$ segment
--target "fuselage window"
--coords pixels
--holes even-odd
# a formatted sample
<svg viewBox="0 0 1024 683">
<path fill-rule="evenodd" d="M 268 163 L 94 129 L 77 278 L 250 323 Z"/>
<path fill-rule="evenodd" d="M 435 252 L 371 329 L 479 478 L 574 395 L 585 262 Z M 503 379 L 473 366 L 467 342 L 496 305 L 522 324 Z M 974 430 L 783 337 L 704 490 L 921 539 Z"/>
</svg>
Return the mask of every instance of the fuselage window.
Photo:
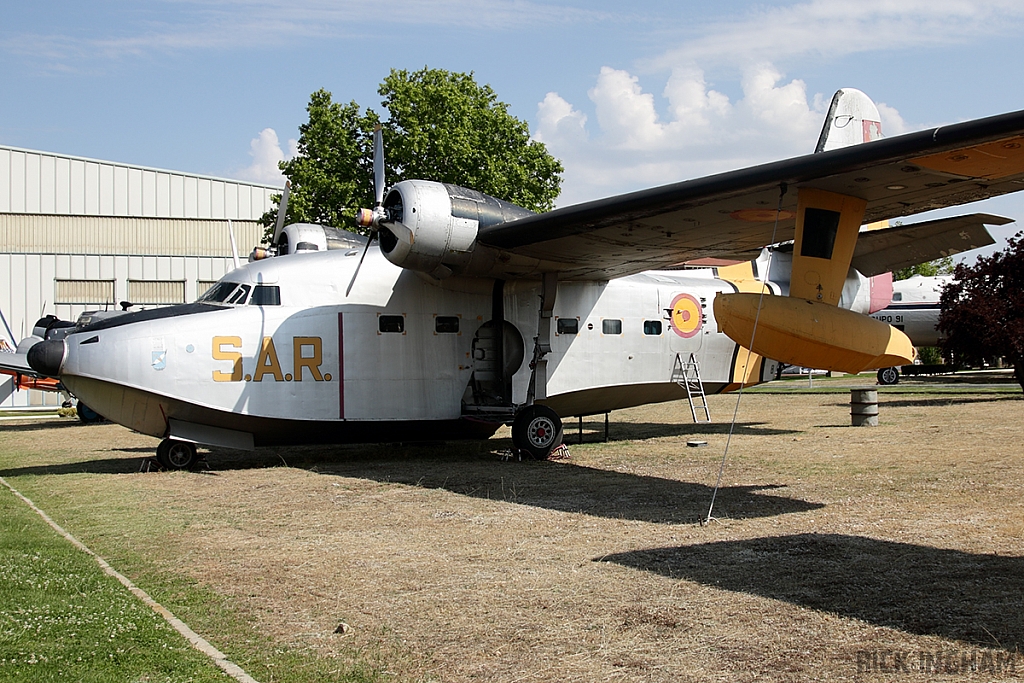
<svg viewBox="0 0 1024 683">
<path fill-rule="evenodd" d="M 662 322 L 659 320 L 649 320 L 644 322 L 643 330 L 645 335 L 662 335 Z"/>
<path fill-rule="evenodd" d="M 435 319 L 435 333 L 459 333 L 459 318 L 456 316 L 437 316 Z"/>
<path fill-rule="evenodd" d="M 575 318 L 559 318 L 557 321 L 556 328 L 557 334 L 575 335 L 578 334 L 579 321 Z"/>
<path fill-rule="evenodd" d="M 280 294 L 280 287 L 276 285 L 256 285 L 252 293 L 250 305 L 259 305 L 263 306 L 276 305 L 281 305 Z"/>
<path fill-rule="evenodd" d="M 379 333 L 404 333 L 404 316 L 400 315 L 381 315 L 378 317 Z"/>
<path fill-rule="evenodd" d="M 902 301 L 902 294 L 903 293 L 897 292 L 892 295 L 892 301 Z"/>
<path fill-rule="evenodd" d="M 602 321 L 602 333 L 608 335 L 618 335 L 622 333 L 622 320 L 606 319 Z"/>
</svg>

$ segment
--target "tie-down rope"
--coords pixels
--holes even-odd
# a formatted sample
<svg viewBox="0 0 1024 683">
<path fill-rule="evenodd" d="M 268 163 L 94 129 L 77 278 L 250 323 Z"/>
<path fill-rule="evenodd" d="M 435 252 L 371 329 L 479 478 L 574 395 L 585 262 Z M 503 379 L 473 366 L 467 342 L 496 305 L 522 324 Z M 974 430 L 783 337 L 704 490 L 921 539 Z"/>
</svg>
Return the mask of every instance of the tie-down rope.
<svg viewBox="0 0 1024 683">
<path fill-rule="evenodd" d="M 765 290 L 768 286 L 768 278 L 771 272 L 771 265 L 774 251 L 770 250 L 765 274 L 758 301 L 758 305 L 750 340 L 740 379 L 740 386 L 738 391 L 733 415 L 715 485 L 706 518 L 701 521 L 701 526 L 707 525 L 714 519 L 712 515 L 715 502 L 721 483 L 728 453 L 737 420 L 738 412 L 743 393 L 749 363 L 755 338 Z M 775 245 L 777 230 L 782 209 L 782 203 L 787 190 L 787 185 L 784 181 L 780 186 L 780 195 L 771 240 L 768 244 Z"/>
</svg>

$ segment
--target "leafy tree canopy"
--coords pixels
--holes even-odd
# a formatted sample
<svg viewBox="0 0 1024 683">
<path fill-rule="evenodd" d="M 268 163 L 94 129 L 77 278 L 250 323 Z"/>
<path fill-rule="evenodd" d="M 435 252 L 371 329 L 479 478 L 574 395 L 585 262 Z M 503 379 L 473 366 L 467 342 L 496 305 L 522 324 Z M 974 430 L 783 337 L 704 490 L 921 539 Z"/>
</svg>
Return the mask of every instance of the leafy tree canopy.
<svg viewBox="0 0 1024 683">
<path fill-rule="evenodd" d="M 954 264 L 951 256 L 940 259 L 904 268 L 898 270 L 893 273 L 893 279 L 896 281 L 908 279 L 916 275 L 920 275 L 928 277 L 933 277 L 939 275 L 949 275 L 953 273 L 954 269 Z"/>
<path fill-rule="evenodd" d="M 310 120 L 299 127 L 298 156 L 279 165 L 292 184 L 286 222 L 309 222 L 354 229 L 354 214 L 361 207 L 372 207 L 374 201 L 372 176 L 373 128 L 380 122 L 384 137 L 387 185 L 392 186 L 401 180 L 413 178 L 459 184 L 537 212 L 551 210 L 560 190 L 562 164 L 548 153 L 544 144 L 530 139 L 528 124 L 508 113 L 508 105 L 499 101 L 490 86 L 476 84 L 473 75 L 423 67 L 420 71 L 392 70 L 377 90 L 387 116 L 386 120 L 369 108 L 363 113 L 355 100 L 345 105 L 333 102 L 331 94 L 322 89 L 312 94 L 307 109 Z M 265 239 L 269 240 L 278 215 L 275 207 L 260 219 L 267 228 Z"/>
<path fill-rule="evenodd" d="M 1004 357 L 1014 368 L 1016 378 L 1024 390 L 1024 246 L 1023 233 L 1009 239 L 1007 248 L 988 257 L 980 257 L 973 266 L 958 264 L 953 273 L 955 281 L 944 289 L 941 299 L 941 310 L 937 329 L 946 336 L 941 345 L 945 353 L 962 362 L 979 365 L 986 359 Z"/>
</svg>

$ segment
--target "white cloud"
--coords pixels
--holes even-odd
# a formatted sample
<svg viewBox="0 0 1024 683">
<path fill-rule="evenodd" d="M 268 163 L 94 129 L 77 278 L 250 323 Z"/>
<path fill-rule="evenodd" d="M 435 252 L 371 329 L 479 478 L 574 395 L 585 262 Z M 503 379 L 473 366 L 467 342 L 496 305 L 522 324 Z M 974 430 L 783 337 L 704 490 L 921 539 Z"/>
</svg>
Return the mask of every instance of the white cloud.
<svg viewBox="0 0 1024 683">
<path fill-rule="evenodd" d="M 283 153 L 276 131 L 272 128 L 264 128 L 257 137 L 251 140 L 249 153 L 252 158 L 252 164 L 240 170 L 237 174 L 240 179 L 263 183 L 278 185 L 283 185 L 284 177 L 277 164 L 286 158 Z M 289 152 L 288 158 L 294 157 L 297 152 L 297 141 L 291 138 L 288 142 Z"/>
<path fill-rule="evenodd" d="M 660 144 L 665 132 L 664 127 L 659 122 L 652 94 L 642 92 L 638 79 L 626 72 L 605 66 L 601 70 L 595 86 L 587 93 L 595 106 L 598 121 L 604 137 L 604 144 L 612 149 L 643 150 L 654 148 Z"/>
<path fill-rule="evenodd" d="M 538 125 L 533 137 L 539 141 L 546 143 L 554 141 L 563 142 L 569 141 L 584 142 L 587 137 L 586 127 L 587 116 L 576 110 L 565 100 L 556 93 L 550 91 L 538 106 L 537 118 Z"/>
<path fill-rule="evenodd" d="M 730 105 L 728 97 L 720 93 L 707 90 L 703 71 L 693 66 L 684 66 L 674 68 L 662 95 L 670 102 L 670 111 L 678 122 L 686 126 L 700 127 L 709 125 L 711 116 L 724 116 L 729 113 Z"/>
<path fill-rule="evenodd" d="M 797 80 L 785 81 L 782 74 L 770 64 L 761 64 L 747 68 L 741 80 L 742 97 L 733 103 L 726 95 L 708 88 L 702 71 L 692 66 L 674 70 L 663 92 L 667 117 L 659 117 L 654 94 L 644 92 L 638 78 L 625 71 L 603 67 L 589 95 L 595 109 L 598 130 L 587 130 L 587 117 L 555 93 L 549 93 L 538 107 L 538 125 L 536 135 L 566 167 L 564 189 L 559 205 L 566 205 L 612 194 L 692 178 L 772 160 L 812 152 L 824 115 L 823 98 L 816 96 L 809 101 L 804 82 Z M 900 121 L 898 112 L 890 108 L 891 117 Z"/>
<path fill-rule="evenodd" d="M 884 103 L 876 103 L 881 118 L 882 130 L 883 135 L 890 137 L 900 135 L 909 131 L 908 127 L 896 109 Z"/>
<path fill-rule="evenodd" d="M 763 5 L 721 21 L 687 24 L 689 36 L 657 57 L 638 63 L 632 71 L 604 66 L 588 93 L 594 116 L 588 121 L 586 103 L 569 103 L 556 93 L 549 93 L 538 108 L 537 138 L 543 140 L 566 167 L 560 206 L 636 189 L 687 179 L 812 152 L 831 93 L 809 93 L 802 79 L 787 80 L 776 65 L 810 59 L 836 59 L 853 54 L 966 44 L 998 35 L 1016 35 L 1024 25 L 1024 4 L 1016 0 L 880 0 L 809 0 L 776 7 Z M 733 100 L 708 85 L 705 68 L 719 74 L 740 72 L 740 96 Z M 912 130 L 894 107 L 879 103 L 884 135 L 895 136 Z M 668 72 L 660 100 L 645 90 L 641 79 Z"/>
</svg>

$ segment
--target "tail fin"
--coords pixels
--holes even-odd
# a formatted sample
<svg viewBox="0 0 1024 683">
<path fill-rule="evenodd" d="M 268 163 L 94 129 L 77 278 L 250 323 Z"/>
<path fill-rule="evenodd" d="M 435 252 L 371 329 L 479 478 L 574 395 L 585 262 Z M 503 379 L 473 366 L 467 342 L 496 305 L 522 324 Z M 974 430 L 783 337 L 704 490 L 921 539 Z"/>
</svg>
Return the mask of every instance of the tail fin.
<svg viewBox="0 0 1024 683">
<path fill-rule="evenodd" d="M 882 137 L 880 117 L 877 107 L 869 97 L 859 90 L 847 88 L 838 90 L 833 97 L 819 139 L 815 148 L 815 153 L 831 150 L 872 141 Z"/>
<path fill-rule="evenodd" d="M 873 101 L 862 91 L 850 88 L 837 90 L 833 97 L 814 153 L 841 148 L 872 141 L 882 137 L 879 111 Z M 888 227 L 888 221 L 880 221 L 864 226 L 863 230 L 870 231 Z"/>
</svg>

